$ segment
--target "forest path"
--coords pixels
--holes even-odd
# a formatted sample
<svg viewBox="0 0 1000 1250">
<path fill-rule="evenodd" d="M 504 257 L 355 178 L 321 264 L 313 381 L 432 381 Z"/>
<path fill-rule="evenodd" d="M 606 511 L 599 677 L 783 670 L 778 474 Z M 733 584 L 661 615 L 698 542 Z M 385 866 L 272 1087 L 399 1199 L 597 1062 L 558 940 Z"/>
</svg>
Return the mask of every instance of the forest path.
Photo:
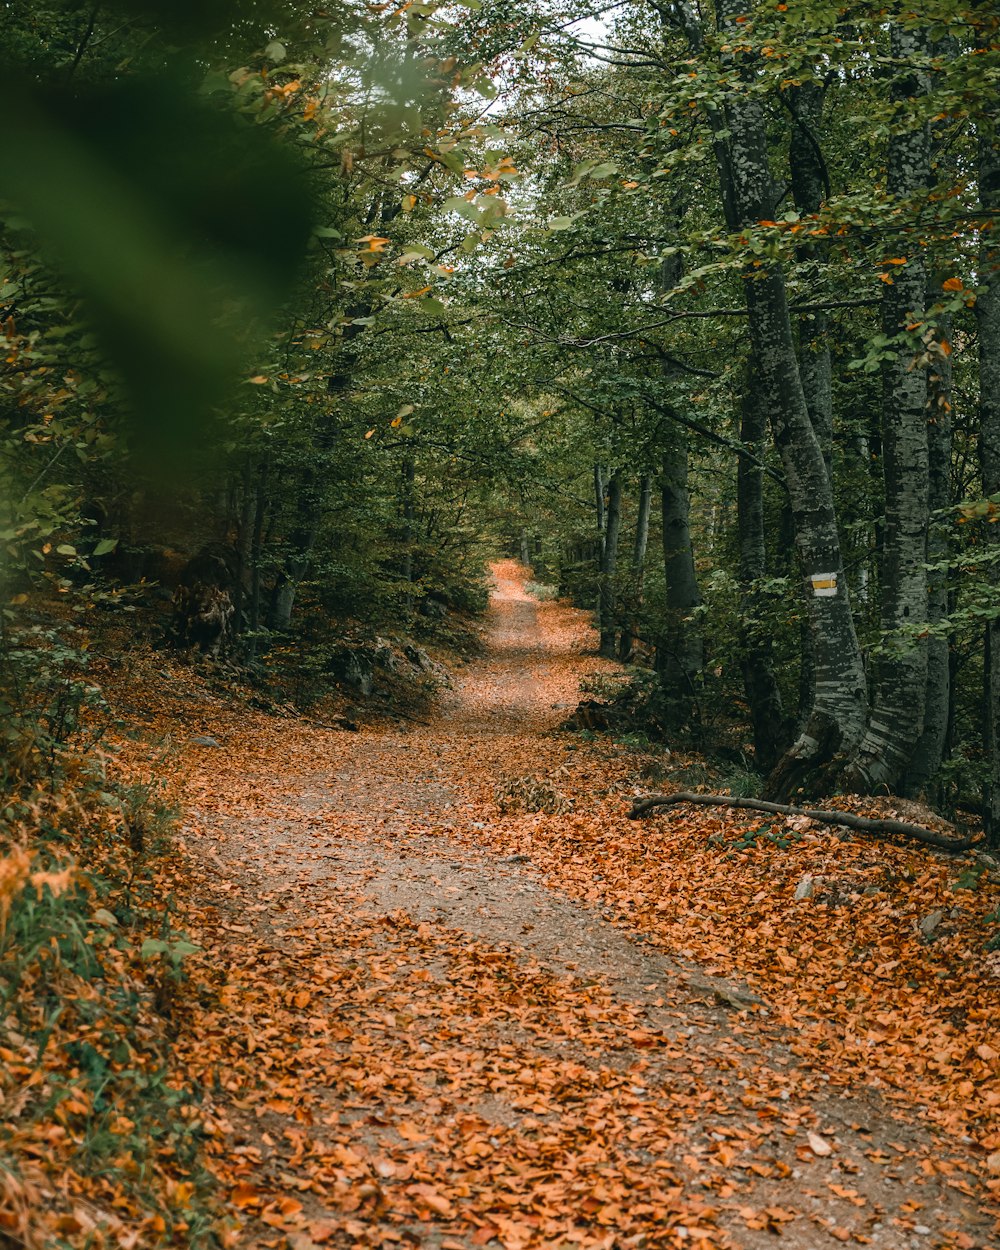
<svg viewBox="0 0 1000 1250">
<path fill-rule="evenodd" d="M 214 993 L 203 992 L 178 1043 L 185 1062 L 213 1092 L 205 1114 L 212 1162 L 245 1226 L 231 1243 L 252 1246 L 416 1246 L 455 1250 L 477 1247 L 763 1247 L 776 1239 L 797 1250 L 841 1243 L 962 1250 L 993 1245 L 965 1143 L 935 1141 L 913 1111 L 886 1103 L 878 1092 L 822 1070 L 748 988 L 656 948 L 625 911 L 602 902 L 601 873 L 564 880 L 558 855 L 600 835 L 609 805 L 621 810 L 636 787 L 617 753 L 552 731 L 575 703 L 581 676 L 605 666 L 585 650 L 594 644 L 585 613 L 530 598 L 521 565 L 497 564 L 485 655 L 465 668 L 427 726 L 346 734 L 295 727 L 283 742 L 264 726 L 205 761 L 188 830 L 202 880 L 197 930 Z M 529 775 L 537 777 L 564 814 L 501 810 L 497 791 L 533 796 Z"/>
</svg>

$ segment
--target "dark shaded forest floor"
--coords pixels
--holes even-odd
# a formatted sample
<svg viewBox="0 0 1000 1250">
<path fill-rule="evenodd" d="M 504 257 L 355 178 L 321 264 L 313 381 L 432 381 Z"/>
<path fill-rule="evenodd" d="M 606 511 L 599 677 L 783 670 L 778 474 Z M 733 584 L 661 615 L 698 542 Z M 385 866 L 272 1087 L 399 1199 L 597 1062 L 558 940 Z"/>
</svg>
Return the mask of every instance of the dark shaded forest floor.
<svg viewBox="0 0 1000 1250">
<path fill-rule="evenodd" d="M 181 899 L 183 926 L 202 949 L 170 1008 L 178 1074 L 201 1085 L 210 1166 L 226 1195 L 229 1245 L 311 1247 L 714 1247 L 861 1245 L 969 1249 L 997 1245 L 1000 1183 L 1000 953 L 986 950 L 1000 891 L 972 861 L 752 813 L 682 809 L 638 823 L 624 818 L 634 794 L 653 788 L 691 788 L 692 761 L 674 757 L 664 765 L 613 742 L 586 742 L 555 728 L 577 701 L 580 678 L 600 667 L 585 613 L 528 597 L 520 565 L 498 564 L 486 649 L 441 697 L 430 722 L 336 732 L 237 708 L 180 673 L 145 695 L 148 712 L 183 744 L 177 784 L 185 807 L 180 852 L 164 885 Z"/>
</svg>

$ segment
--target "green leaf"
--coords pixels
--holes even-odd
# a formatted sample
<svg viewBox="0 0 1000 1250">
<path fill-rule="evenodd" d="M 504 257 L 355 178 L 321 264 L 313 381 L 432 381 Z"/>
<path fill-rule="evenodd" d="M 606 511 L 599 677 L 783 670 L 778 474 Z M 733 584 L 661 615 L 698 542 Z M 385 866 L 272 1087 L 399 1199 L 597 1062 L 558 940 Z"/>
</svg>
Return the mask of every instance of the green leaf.
<svg viewBox="0 0 1000 1250">
<path fill-rule="evenodd" d="M 478 209 L 463 197 L 459 196 L 454 196 L 446 199 L 442 206 L 445 210 L 454 212 L 477 225 L 481 224 L 482 215 Z"/>
<path fill-rule="evenodd" d="M 417 245 L 409 245 L 403 253 L 398 257 L 397 264 L 403 265 L 417 259 L 433 259 L 436 254 L 433 249 L 425 246 Z"/>
<path fill-rule="evenodd" d="M 114 551 L 118 544 L 119 539 L 115 538 L 112 539 L 107 538 L 99 540 L 92 554 L 96 557 L 104 555 Z"/>
<path fill-rule="evenodd" d="M 266 46 L 264 54 L 266 59 L 273 64 L 277 64 L 286 59 L 287 53 L 285 46 L 279 40 L 273 40 Z"/>
<path fill-rule="evenodd" d="M 140 950 L 140 956 L 144 959 L 148 959 L 160 954 L 167 953 L 170 948 L 168 943 L 162 940 L 148 938 L 143 941 Z"/>
<path fill-rule="evenodd" d="M 433 297 L 427 297 L 416 302 L 416 306 L 421 312 L 431 315 L 443 315 L 445 311 L 445 306 L 440 300 Z"/>
<path fill-rule="evenodd" d="M 608 177 L 617 174 L 619 169 L 618 165 L 612 162 L 606 162 L 599 164 L 588 172 L 586 176 L 592 179 L 599 179 Z"/>
<path fill-rule="evenodd" d="M 573 224 L 573 218 L 569 216 L 560 216 L 550 220 L 547 224 L 548 231 L 562 231 L 572 228 Z"/>
</svg>

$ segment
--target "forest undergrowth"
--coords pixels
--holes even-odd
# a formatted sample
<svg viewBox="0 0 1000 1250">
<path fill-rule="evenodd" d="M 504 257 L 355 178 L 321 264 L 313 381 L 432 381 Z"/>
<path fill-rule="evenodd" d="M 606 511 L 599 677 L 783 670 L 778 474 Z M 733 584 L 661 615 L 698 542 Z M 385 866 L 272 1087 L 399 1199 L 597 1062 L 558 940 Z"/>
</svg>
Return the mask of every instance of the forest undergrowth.
<svg viewBox="0 0 1000 1250">
<path fill-rule="evenodd" d="M 125 669 L 96 661 L 92 673 L 118 719 L 103 734 L 101 782 L 51 792 L 50 807 L 23 814 L 53 834 L 30 854 L 26 835 L 7 844 L 0 887 L 5 992 L 2 1235 L 11 1246 L 395 1246 L 743 1246 L 822 1243 L 987 1247 L 995 1233 L 1000 1177 L 1000 1030 L 994 1009 L 1000 968 L 1000 883 L 985 861 L 745 812 L 684 808 L 639 823 L 626 818 L 633 797 L 650 789 L 712 789 L 719 783 L 703 760 L 557 730 L 585 678 L 615 670 L 597 657 L 586 613 L 524 594 L 522 569 L 501 564 L 485 655 L 461 668 L 426 723 L 385 718 L 354 733 L 252 708 L 246 689 L 223 695 L 199 670 L 154 652 Z M 618 984 L 608 968 L 635 960 L 634 983 Z M 852 809 L 887 815 L 892 801 L 853 800 Z"/>
</svg>

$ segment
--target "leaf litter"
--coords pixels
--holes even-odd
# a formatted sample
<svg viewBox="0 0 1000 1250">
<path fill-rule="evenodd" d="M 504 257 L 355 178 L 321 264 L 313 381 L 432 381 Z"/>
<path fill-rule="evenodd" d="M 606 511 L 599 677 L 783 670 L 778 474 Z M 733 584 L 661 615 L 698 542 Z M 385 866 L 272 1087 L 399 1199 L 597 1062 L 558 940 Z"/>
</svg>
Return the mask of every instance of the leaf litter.
<svg viewBox="0 0 1000 1250">
<path fill-rule="evenodd" d="M 750 813 L 681 808 L 638 824 L 624 814 L 643 786 L 637 753 L 612 743 L 587 743 L 554 729 L 585 676 L 614 666 L 595 658 L 587 614 L 526 595 L 521 565 L 498 563 L 486 654 L 466 667 L 428 726 L 383 724 L 349 735 L 264 715 L 206 692 L 194 676 L 144 692 L 145 715 L 186 743 L 175 783 L 186 812 L 181 851 L 162 887 L 177 894 L 196 953 L 172 1014 L 177 1071 L 204 1090 L 199 1113 L 209 1165 L 226 1196 L 222 1240 L 231 1246 L 474 1247 L 724 1247 L 858 1245 L 974 1249 L 996 1245 L 1000 1168 L 1000 1032 L 996 960 L 984 947 L 999 890 L 969 856 L 956 863 L 923 848 L 876 842 L 789 819 L 785 846 L 754 836 L 764 822 Z M 510 802 L 520 790 L 558 795 L 558 802 Z M 213 737 L 212 751 L 189 741 L 194 733 Z M 930 937 L 920 921 L 941 911 Z"/>
</svg>

